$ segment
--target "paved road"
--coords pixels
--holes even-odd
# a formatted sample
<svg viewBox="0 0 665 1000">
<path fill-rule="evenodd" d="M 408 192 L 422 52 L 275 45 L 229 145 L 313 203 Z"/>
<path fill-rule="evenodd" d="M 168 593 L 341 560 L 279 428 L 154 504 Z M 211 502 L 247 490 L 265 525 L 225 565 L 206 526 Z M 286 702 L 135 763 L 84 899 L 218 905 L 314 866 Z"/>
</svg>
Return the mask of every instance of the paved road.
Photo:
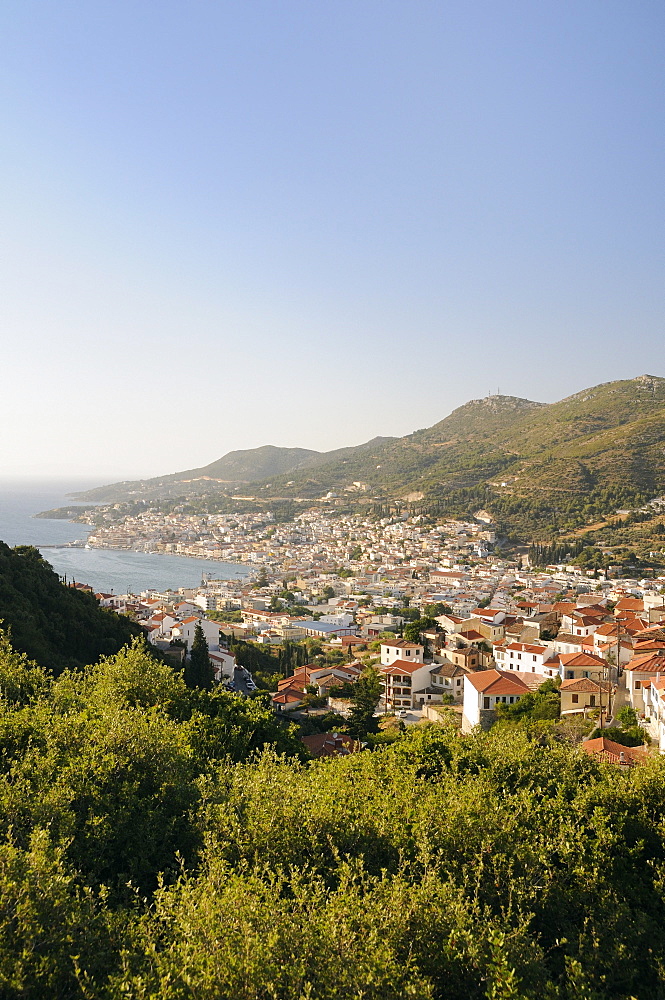
<svg viewBox="0 0 665 1000">
<path fill-rule="evenodd" d="M 233 682 L 234 688 L 236 692 L 246 696 L 250 695 L 256 689 L 252 686 L 246 682 L 251 679 L 251 674 L 243 668 L 236 668 L 234 670 Z"/>
</svg>

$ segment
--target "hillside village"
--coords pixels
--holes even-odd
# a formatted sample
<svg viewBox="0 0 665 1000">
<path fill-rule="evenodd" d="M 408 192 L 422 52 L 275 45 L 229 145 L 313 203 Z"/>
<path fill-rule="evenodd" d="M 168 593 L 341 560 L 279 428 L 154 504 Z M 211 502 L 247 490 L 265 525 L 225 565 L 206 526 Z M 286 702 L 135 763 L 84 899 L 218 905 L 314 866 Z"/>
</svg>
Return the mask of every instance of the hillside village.
<svg viewBox="0 0 665 1000">
<path fill-rule="evenodd" d="M 240 641 L 268 651 L 300 643 L 306 658 L 293 672 L 275 679 L 270 695 L 275 712 L 300 719 L 313 713 L 312 704 L 348 715 L 349 692 L 368 664 L 376 664 L 382 684 L 377 712 L 413 723 L 423 718 L 438 719 L 442 711 L 456 718 L 463 731 L 490 726 L 503 706 L 511 707 L 549 681 L 558 687 L 561 719 L 577 716 L 610 726 L 623 706 L 631 706 L 656 747 L 665 747 L 665 579 L 607 579 L 571 563 L 532 568 L 527 557 L 509 558 L 501 554 L 489 515 L 480 510 L 472 520 L 439 522 L 403 515 L 371 519 L 308 509 L 286 524 L 275 523 L 270 515 L 246 514 L 203 519 L 178 515 L 160 520 L 148 512 L 128 520 L 122 528 L 98 529 L 91 544 L 147 544 L 154 550 L 222 557 L 254 567 L 251 577 L 202 582 L 201 587 L 176 594 L 151 591 L 139 595 L 98 595 L 101 602 L 140 621 L 151 643 L 163 649 L 191 649 L 197 624 L 203 629 L 216 679 L 247 696 L 257 689 L 250 671 L 237 663 L 230 646 Z M 342 740 L 338 752 L 349 752 Z"/>
</svg>

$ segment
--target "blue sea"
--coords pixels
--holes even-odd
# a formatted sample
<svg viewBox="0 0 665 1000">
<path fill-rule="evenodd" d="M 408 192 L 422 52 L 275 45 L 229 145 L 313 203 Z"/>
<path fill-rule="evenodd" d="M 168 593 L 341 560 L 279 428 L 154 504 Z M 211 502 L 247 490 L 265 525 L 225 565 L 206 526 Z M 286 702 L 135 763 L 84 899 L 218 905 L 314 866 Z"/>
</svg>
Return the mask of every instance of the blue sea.
<svg viewBox="0 0 665 1000">
<path fill-rule="evenodd" d="M 79 548 L 51 548 L 76 540 L 84 541 L 91 529 L 84 525 L 61 520 L 38 519 L 33 516 L 42 511 L 77 503 L 66 494 L 92 488 L 100 483 L 79 480 L 23 481 L 0 479 L 0 540 L 9 545 L 33 545 L 39 548 L 43 556 L 62 577 L 91 585 L 97 591 L 120 593 L 138 593 L 151 588 L 160 590 L 196 587 L 203 578 L 230 579 L 247 576 L 251 570 L 243 565 L 173 556 L 116 550 L 102 550 Z"/>
</svg>

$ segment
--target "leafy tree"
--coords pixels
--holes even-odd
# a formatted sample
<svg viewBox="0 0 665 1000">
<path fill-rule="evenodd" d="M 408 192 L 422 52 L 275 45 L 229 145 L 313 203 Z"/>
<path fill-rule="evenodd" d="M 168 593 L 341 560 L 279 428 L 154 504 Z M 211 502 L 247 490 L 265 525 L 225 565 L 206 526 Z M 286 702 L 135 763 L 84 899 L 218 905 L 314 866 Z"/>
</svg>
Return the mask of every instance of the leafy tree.
<svg viewBox="0 0 665 1000">
<path fill-rule="evenodd" d="M 361 736 L 378 731 L 378 720 L 374 715 L 380 698 L 381 687 L 379 674 L 375 667 L 366 667 L 355 683 L 351 703 L 351 709 L 348 719 L 348 729 L 351 734 Z"/>
<path fill-rule="evenodd" d="M 411 608 L 406 605 L 397 612 L 397 616 L 401 617 L 407 621 L 413 622 L 417 621 L 421 617 L 419 611 L 415 608 Z"/>
<path fill-rule="evenodd" d="M 528 692 L 521 697 L 513 705 L 500 703 L 496 707 L 497 720 L 511 721 L 534 720 L 554 720 L 560 717 L 560 680 L 555 680 L 549 679 L 542 684 L 536 692 Z"/>
<path fill-rule="evenodd" d="M 46 829 L 34 831 L 25 849 L 7 841 L 0 846 L 0 994 L 4 997 L 40 1000 L 44 997 L 68 998 L 81 995 L 77 986 L 78 973 L 82 968 L 89 988 L 103 990 L 103 983 L 118 966 L 110 924 L 101 899 L 80 886 L 75 869 L 66 863 L 63 850 L 54 844 Z"/>
<path fill-rule="evenodd" d="M 185 677 L 187 685 L 192 688 L 200 688 L 208 690 L 213 686 L 213 672 L 209 655 L 209 647 L 202 628 L 199 622 L 196 623 L 194 637 L 190 654 L 185 666 Z"/>
<path fill-rule="evenodd" d="M 631 706 L 626 704 L 621 707 L 616 714 L 616 718 L 624 729 L 628 729 L 637 725 L 638 724 L 637 713 Z"/>
<path fill-rule="evenodd" d="M 636 725 L 631 727 L 619 727 L 613 726 L 594 729 L 589 738 L 594 739 L 602 736 L 614 742 L 625 746 L 632 747 L 640 746 L 650 742 L 650 738 L 644 729 Z"/>
<path fill-rule="evenodd" d="M 34 662 L 30 662 L 25 654 L 16 652 L 11 645 L 11 632 L 7 633 L 0 630 L 0 694 L 6 704 L 16 706 L 26 705 L 49 693 L 52 681 L 47 671 L 43 668 L 38 667 Z"/>
<path fill-rule="evenodd" d="M 421 633 L 428 630 L 437 629 L 437 624 L 432 617 L 422 617 L 406 625 L 404 629 L 404 637 L 408 642 L 421 643 Z"/>
<path fill-rule="evenodd" d="M 445 614 L 452 614 L 452 608 L 448 603 L 438 602 L 437 603 L 424 605 L 424 617 L 431 619 L 433 619 Z"/>
</svg>

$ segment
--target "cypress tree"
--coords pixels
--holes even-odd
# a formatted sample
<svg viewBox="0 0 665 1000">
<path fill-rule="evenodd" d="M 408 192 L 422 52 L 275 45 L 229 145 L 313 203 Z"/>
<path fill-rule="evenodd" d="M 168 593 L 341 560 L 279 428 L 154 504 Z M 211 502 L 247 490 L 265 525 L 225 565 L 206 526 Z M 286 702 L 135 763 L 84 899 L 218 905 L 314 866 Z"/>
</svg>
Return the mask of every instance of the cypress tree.
<svg viewBox="0 0 665 1000">
<path fill-rule="evenodd" d="M 209 648 L 201 624 L 197 622 L 189 659 L 185 667 L 185 681 L 189 687 L 210 690 L 213 682 L 213 672 L 209 656 Z"/>
</svg>

